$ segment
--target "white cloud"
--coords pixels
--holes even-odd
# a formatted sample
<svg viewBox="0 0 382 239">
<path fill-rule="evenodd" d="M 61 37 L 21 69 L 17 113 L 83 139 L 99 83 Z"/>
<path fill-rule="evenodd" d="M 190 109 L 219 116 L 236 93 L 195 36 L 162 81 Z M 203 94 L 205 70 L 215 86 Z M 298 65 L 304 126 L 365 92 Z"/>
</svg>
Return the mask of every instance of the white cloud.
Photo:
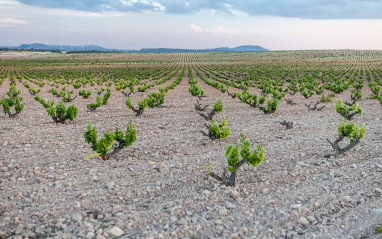
<svg viewBox="0 0 382 239">
<path fill-rule="evenodd" d="M 0 1 L 0 5 L 15 5 L 19 4 L 19 2 L 13 1 L 7 1 L 3 0 L 5 1 L 1 0 Z"/>
<path fill-rule="evenodd" d="M 153 3 L 151 5 L 156 8 L 154 9 L 157 11 L 165 11 L 165 7 L 158 2 L 152 2 Z"/>
<path fill-rule="evenodd" d="M 194 24 L 191 24 L 191 30 L 194 32 L 200 33 L 204 31 L 198 26 Z"/>
<path fill-rule="evenodd" d="M 225 32 L 226 30 L 224 27 L 220 26 L 217 28 L 217 31 L 221 32 Z"/>
<path fill-rule="evenodd" d="M 0 28 L 10 27 L 14 27 L 20 25 L 24 25 L 28 23 L 27 21 L 21 19 L 9 18 L 0 18 Z"/>
<path fill-rule="evenodd" d="M 209 29 L 205 29 L 200 27 L 200 26 L 193 24 L 191 25 L 191 29 L 193 32 L 200 33 L 232 33 L 236 32 L 229 29 L 227 29 L 222 26 L 216 27 L 218 28 Z"/>
</svg>

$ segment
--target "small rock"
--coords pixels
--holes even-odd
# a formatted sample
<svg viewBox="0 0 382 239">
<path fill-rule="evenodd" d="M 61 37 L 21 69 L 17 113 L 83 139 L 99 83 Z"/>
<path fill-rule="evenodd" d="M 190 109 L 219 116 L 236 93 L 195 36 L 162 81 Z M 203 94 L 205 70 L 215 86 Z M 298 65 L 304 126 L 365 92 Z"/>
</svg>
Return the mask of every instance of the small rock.
<svg viewBox="0 0 382 239">
<path fill-rule="evenodd" d="M 212 193 L 208 190 L 205 190 L 201 193 L 205 196 L 207 197 Z"/>
<path fill-rule="evenodd" d="M 112 181 L 110 182 L 108 182 L 107 187 L 109 190 L 114 189 L 115 185 L 116 184 Z"/>
<path fill-rule="evenodd" d="M 227 209 L 223 208 L 219 209 L 219 215 L 222 216 L 226 216 L 228 213 Z"/>
<path fill-rule="evenodd" d="M 161 170 L 167 170 L 168 169 L 166 165 L 164 164 L 161 165 Z"/>
<path fill-rule="evenodd" d="M 309 225 L 309 221 L 304 217 L 300 217 L 298 221 L 298 223 L 304 226 L 308 226 Z"/>
<path fill-rule="evenodd" d="M 6 147 L 8 145 L 8 141 L 6 141 L 3 143 L 3 147 Z"/>
<path fill-rule="evenodd" d="M 345 196 L 341 199 L 344 201 L 348 203 L 351 203 L 352 202 L 352 198 L 349 196 Z"/>
<path fill-rule="evenodd" d="M 93 239 L 94 235 L 95 236 L 93 232 L 88 232 L 86 236 L 86 239 Z"/>
<path fill-rule="evenodd" d="M 268 203 L 268 205 L 275 205 L 275 200 L 270 200 Z"/>
<path fill-rule="evenodd" d="M 112 238 L 117 238 L 123 235 L 124 233 L 124 231 L 118 227 L 114 227 L 106 231 L 108 235 Z"/>
<path fill-rule="evenodd" d="M 230 196 L 234 199 L 240 198 L 238 197 L 240 196 L 239 192 L 235 191 L 232 191 L 230 194 Z"/>
<path fill-rule="evenodd" d="M 374 192 L 378 194 L 382 194 L 382 189 L 380 188 L 376 188 L 375 187 Z"/>
<path fill-rule="evenodd" d="M 243 227 L 242 230 L 243 234 L 248 234 L 248 229 L 245 227 Z"/>
<path fill-rule="evenodd" d="M 221 226 L 223 224 L 222 220 L 218 219 L 220 220 L 216 220 L 215 223 L 217 226 Z"/>
<path fill-rule="evenodd" d="M 301 208 L 301 204 L 295 204 L 291 205 L 291 208 L 297 210 Z"/>
<path fill-rule="evenodd" d="M 231 239 L 238 239 L 239 237 L 240 236 L 236 233 L 232 233 L 234 234 L 231 234 L 230 238 L 231 236 Z"/>
<path fill-rule="evenodd" d="M 321 202 L 318 201 L 314 203 L 314 207 L 317 209 L 321 206 Z"/>
</svg>

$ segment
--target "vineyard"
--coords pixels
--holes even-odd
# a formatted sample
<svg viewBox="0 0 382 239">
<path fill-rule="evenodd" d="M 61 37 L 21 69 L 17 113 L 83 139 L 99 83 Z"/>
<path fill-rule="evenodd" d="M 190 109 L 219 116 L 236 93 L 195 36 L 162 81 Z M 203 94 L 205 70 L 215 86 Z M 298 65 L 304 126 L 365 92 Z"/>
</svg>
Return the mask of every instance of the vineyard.
<svg viewBox="0 0 382 239">
<path fill-rule="evenodd" d="M 382 225 L 382 70 L 382 51 L 333 50 L 329 51 L 299 51 L 232 53 L 137 53 L 59 54 L 28 56 L 0 59 L 0 109 L 4 113 L 0 116 L 0 238 L 141 238 L 346 238 L 378 238 L 376 232 Z"/>
</svg>

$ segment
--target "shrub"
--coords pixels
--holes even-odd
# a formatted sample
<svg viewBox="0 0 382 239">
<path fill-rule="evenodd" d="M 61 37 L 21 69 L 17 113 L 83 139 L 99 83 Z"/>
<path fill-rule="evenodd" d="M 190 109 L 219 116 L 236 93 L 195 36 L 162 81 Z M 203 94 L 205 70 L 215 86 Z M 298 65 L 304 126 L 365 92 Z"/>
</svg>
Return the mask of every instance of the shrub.
<svg viewBox="0 0 382 239">
<path fill-rule="evenodd" d="M 102 105 L 106 105 L 108 102 L 109 97 L 110 99 L 111 94 L 110 90 L 107 90 L 105 94 L 104 93 L 103 98 Z"/>
<path fill-rule="evenodd" d="M 352 120 L 354 116 L 358 114 L 362 114 L 363 110 L 358 106 L 358 103 L 356 103 L 351 106 L 345 104 L 344 105 L 342 100 L 339 100 L 336 105 L 336 111 L 347 120 Z"/>
<path fill-rule="evenodd" d="M 77 98 L 77 94 L 75 97 L 72 97 L 72 93 L 70 92 L 65 93 L 63 90 L 60 94 L 63 102 L 70 102 Z"/>
<path fill-rule="evenodd" d="M 47 109 L 47 112 L 52 118 L 55 123 L 61 123 L 63 124 L 67 120 L 73 121 L 77 116 L 78 110 L 76 106 L 72 104 L 72 105 L 67 108 L 63 102 L 59 102 L 56 106 L 53 105 Z"/>
<path fill-rule="evenodd" d="M 90 90 L 86 90 L 84 89 L 79 91 L 79 95 L 86 99 L 90 97 L 92 95 L 92 91 Z"/>
<path fill-rule="evenodd" d="M 213 108 L 210 113 L 206 114 L 202 112 L 209 106 L 207 105 L 203 107 L 200 104 L 198 99 L 196 105 L 195 103 L 195 108 L 202 117 L 206 120 L 212 120 L 214 116 L 218 113 L 222 112 L 223 110 L 223 105 L 221 100 L 220 99 L 216 101 L 215 100 L 213 107 Z"/>
<path fill-rule="evenodd" d="M 140 101 L 138 101 L 138 108 L 133 107 L 131 101 L 130 97 L 127 97 L 127 98 L 125 103 L 128 108 L 132 110 L 136 113 L 136 116 L 140 116 L 142 115 L 144 110 L 148 107 L 148 103 L 147 99 L 144 99 Z"/>
<path fill-rule="evenodd" d="M 97 138 L 97 131 L 95 127 L 92 127 L 92 123 L 88 123 L 87 130 L 84 134 L 85 142 L 91 144 L 91 148 L 98 154 L 100 155 L 103 160 L 107 160 L 115 154 L 124 148 L 130 146 L 136 139 L 136 133 L 135 126 L 132 122 L 127 126 L 125 135 L 120 129 L 116 128 L 114 132 L 107 131 L 99 141 Z M 116 142 L 118 144 L 113 144 Z"/>
<path fill-rule="evenodd" d="M 321 95 L 320 100 L 320 102 L 324 103 L 325 102 L 332 102 L 332 97 L 333 99 L 334 94 L 328 94 L 326 97 L 323 93 L 323 95 Z"/>
<path fill-rule="evenodd" d="M 93 103 L 87 104 L 87 108 L 91 110 L 94 110 L 103 105 L 103 99 L 98 95 L 97 94 L 96 101 L 97 102 Z"/>
<path fill-rule="evenodd" d="M 216 121 L 215 120 L 208 126 L 209 132 L 209 137 L 212 139 L 220 139 L 224 138 L 229 137 L 230 133 L 230 131 L 228 127 L 227 126 L 227 122 L 225 117 L 223 116 L 222 122 L 220 124 Z"/>
<path fill-rule="evenodd" d="M 251 143 L 247 139 L 245 134 L 241 134 L 240 145 L 236 144 L 237 145 L 230 145 L 226 147 L 225 157 L 227 158 L 227 162 L 228 164 L 227 168 L 223 168 L 223 175 L 219 176 L 211 171 L 211 170 L 207 168 L 208 175 L 220 181 L 224 184 L 228 186 L 235 186 L 237 176 L 237 172 L 240 167 L 246 163 L 250 165 L 255 166 L 263 162 L 264 156 L 264 148 L 258 144 L 251 154 Z M 227 172 L 228 169 L 229 175 Z"/>
<path fill-rule="evenodd" d="M 193 96 L 195 96 L 199 97 L 199 98 L 203 96 L 205 92 L 202 90 L 200 86 L 196 84 L 192 84 L 191 86 L 190 84 L 189 91 Z"/>
<path fill-rule="evenodd" d="M 41 92 L 41 89 L 39 89 L 37 90 L 32 87 L 29 88 L 29 93 L 32 95 L 36 95 L 36 94 Z"/>
<path fill-rule="evenodd" d="M 325 155 L 325 157 L 336 156 L 341 155 L 355 146 L 360 142 L 360 139 L 364 138 L 365 131 L 365 127 L 363 123 L 360 128 L 357 124 L 347 124 L 343 121 L 342 121 L 337 129 L 338 137 L 334 142 L 331 142 L 328 138 L 327 140 L 335 151 L 335 153 Z M 348 145 L 346 147 L 340 148 L 339 143 L 345 139 L 347 137 L 350 141 Z"/>
<path fill-rule="evenodd" d="M 53 101 L 49 101 L 42 98 L 38 95 L 37 95 L 33 98 L 37 101 L 45 108 L 49 108 L 53 106 L 55 102 Z"/>
<path fill-rule="evenodd" d="M 2 105 L 3 110 L 4 114 L 8 114 L 8 118 L 13 118 L 17 116 L 20 112 L 21 113 L 24 108 L 24 106 L 22 103 L 22 98 L 17 95 L 21 94 L 21 90 L 17 89 L 15 85 L 11 85 L 9 90 L 7 93 L 8 97 L 4 97 L 0 98 L 0 105 Z M 14 113 L 11 112 L 13 107 Z"/>
<path fill-rule="evenodd" d="M 275 112 L 279 104 L 279 103 L 278 99 L 274 99 L 272 100 L 268 99 L 267 103 L 267 107 L 259 107 L 260 111 L 261 111 L 265 114 L 270 114 Z"/>
</svg>

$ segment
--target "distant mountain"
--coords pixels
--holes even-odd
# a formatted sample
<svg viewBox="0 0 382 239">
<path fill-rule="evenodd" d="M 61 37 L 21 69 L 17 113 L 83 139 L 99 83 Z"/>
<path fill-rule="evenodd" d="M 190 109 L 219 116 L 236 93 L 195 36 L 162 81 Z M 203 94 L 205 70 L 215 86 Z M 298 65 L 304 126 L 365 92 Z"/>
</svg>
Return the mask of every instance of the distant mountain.
<svg viewBox="0 0 382 239">
<path fill-rule="evenodd" d="M 244 52 L 265 51 L 269 51 L 261 46 L 249 45 L 245 45 L 232 48 L 227 47 L 223 47 L 210 49 L 184 49 L 162 48 L 143 48 L 139 50 L 134 50 L 112 49 L 108 49 L 101 46 L 93 45 L 78 46 L 64 45 L 50 45 L 38 43 L 31 44 L 23 44 L 19 46 L 13 47 L 0 47 L 4 49 L 25 50 L 51 51 L 79 52 L 124 52 L 147 53 L 164 53 L 187 52 Z"/>
<path fill-rule="evenodd" d="M 100 51 L 104 52 L 113 51 L 100 46 L 94 45 L 77 46 L 65 45 L 51 45 L 36 43 L 32 43 L 34 44 L 23 44 L 18 47 L 16 47 L 16 49 L 25 50 L 36 50 L 55 51 L 59 50 L 62 51 L 67 51 L 65 52 L 72 51 Z"/>
<path fill-rule="evenodd" d="M 145 53 L 164 53 L 185 52 L 243 52 L 264 51 L 268 51 L 268 50 L 260 46 L 250 45 L 242 45 L 244 46 L 239 46 L 234 48 L 224 47 L 209 49 L 183 49 L 163 48 L 144 48 L 138 51 L 138 52 Z"/>
</svg>

